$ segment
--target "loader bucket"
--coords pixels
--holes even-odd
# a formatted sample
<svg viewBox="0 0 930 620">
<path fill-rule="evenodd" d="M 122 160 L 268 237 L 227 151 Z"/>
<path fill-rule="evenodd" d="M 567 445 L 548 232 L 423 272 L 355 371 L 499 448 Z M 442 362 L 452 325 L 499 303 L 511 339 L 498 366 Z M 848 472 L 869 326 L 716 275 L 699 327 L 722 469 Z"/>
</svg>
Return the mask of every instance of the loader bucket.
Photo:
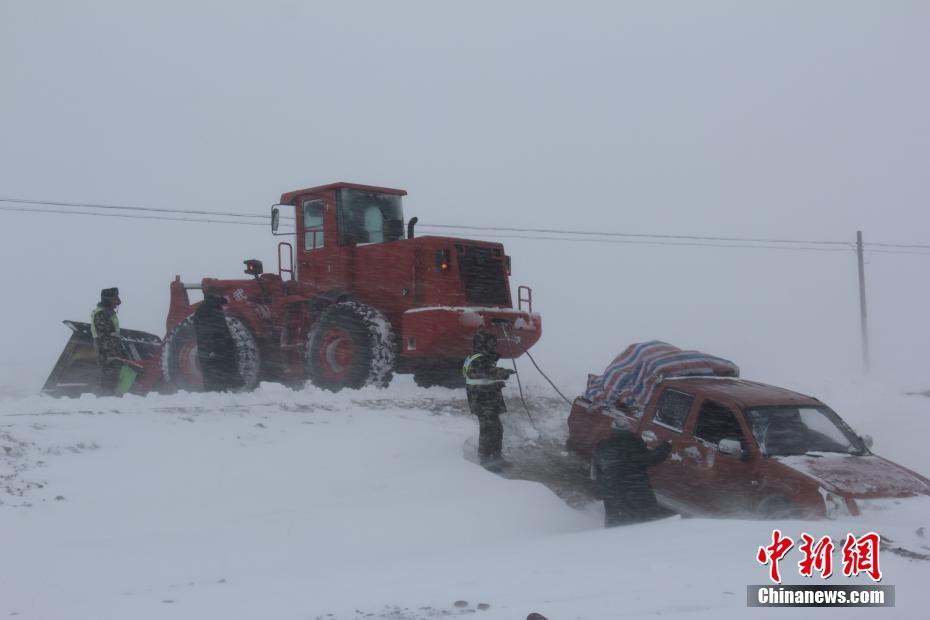
<svg viewBox="0 0 930 620">
<path fill-rule="evenodd" d="M 62 322 L 72 331 L 71 337 L 66 344 L 42 390 L 43 394 L 58 397 L 76 397 L 84 393 L 95 393 L 99 391 L 100 372 L 89 324 L 67 320 Z M 135 330 L 121 329 L 120 334 L 126 349 L 127 357 L 141 364 L 144 369 L 140 377 L 138 371 L 130 369 L 122 372 L 119 389 L 120 393 L 151 388 L 160 377 L 151 375 L 159 373 L 158 362 L 162 344 L 161 338 L 149 333 Z"/>
</svg>

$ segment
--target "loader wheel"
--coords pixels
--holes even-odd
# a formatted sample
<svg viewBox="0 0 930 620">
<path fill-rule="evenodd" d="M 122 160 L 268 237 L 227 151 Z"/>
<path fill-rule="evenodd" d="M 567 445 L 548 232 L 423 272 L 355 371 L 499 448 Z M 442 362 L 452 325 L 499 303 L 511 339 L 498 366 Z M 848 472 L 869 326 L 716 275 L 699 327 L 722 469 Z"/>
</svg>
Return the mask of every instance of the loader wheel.
<svg viewBox="0 0 930 620">
<path fill-rule="evenodd" d="M 203 391 L 203 381 L 198 356 L 198 349 L 193 324 L 193 314 L 179 323 L 165 339 L 162 351 L 161 364 L 165 383 L 177 390 L 193 391 Z M 259 381 L 260 357 L 257 342 L 249 329 L 239 318 L 226 315 L 226 321 L 233 339 L 236 345 L 237 359 L 240 374 L 244 381 L 244 389 L 249 390 L 256 388 Z"/>
<path fill-rule="evenodd" d="M 305 363 L 309 378 L 316 386 L 336 392 L 344 388 L 357 389 L 367 385 L 386 387 L 392 379 L 396 352 L 395 337 L 391 325 L 383 314 L 370 306 L 350 301 L 333 304 L 322 315 L 309 335 Z"/>
<path fill-rule="evenodd" d="M 451 362 L 441 362 L 430 368 L 418 369 L 414 374 L 414 380 L 417 385 L 424 388 L 435 387 L 443 387 L 451 389 L 457 389 L 465 387 L 465 379 L 462 373 L 462 363 L 458 361 Z"/>
</svg>

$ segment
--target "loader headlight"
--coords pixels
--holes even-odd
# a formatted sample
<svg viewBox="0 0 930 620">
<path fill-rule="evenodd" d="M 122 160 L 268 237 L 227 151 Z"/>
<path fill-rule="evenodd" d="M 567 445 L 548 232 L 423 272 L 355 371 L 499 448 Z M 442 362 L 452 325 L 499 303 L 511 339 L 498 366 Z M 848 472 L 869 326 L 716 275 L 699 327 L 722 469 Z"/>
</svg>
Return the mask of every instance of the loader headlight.
<svg viewBox="0 0 930 620">
<path fill-rule="evenodd" d="M 846 498 L 831 492 L 821 487 L 817 487 L 823 499 L 825 508 L 825 516 L 830 519 L 835 519 L 853 516 Z"/>
<path fill-rule="evenodd" d="M 263 267 L 262 262 L 256 259 L 250 259 L 243 261 L 246 267 L 244 272 L 248 275 L 251 275 L 257 278 L 259 276 L 263 274 Z"/>
<path fill-rule="evenodd" d="M 448 272 L 450 269 L 450 251 L 447 249 L 443 250 L 438 250 L 436 253 L 436 261 L 437 269 L 442 272 Z"/>
</svg>

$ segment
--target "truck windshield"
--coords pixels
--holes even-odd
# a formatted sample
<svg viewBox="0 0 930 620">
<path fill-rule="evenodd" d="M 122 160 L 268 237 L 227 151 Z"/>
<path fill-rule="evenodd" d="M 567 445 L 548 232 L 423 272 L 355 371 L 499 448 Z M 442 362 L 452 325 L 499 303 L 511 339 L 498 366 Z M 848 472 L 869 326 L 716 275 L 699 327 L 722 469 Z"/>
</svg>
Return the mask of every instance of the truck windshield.
<svg viewBox="0 0 930 620">
<path fill-rule="evenodd" d="M 763 454 L 767 456 L 783 456 L 805 454 L 811 452 L 834 452 L 860 454 L 865 453 L 865 448 L 860 440 L 837 414 L 826 407 L 766 406 L 746 410 L 745 414 L 753 435 Z"/>
<path fill-rule="evenodd" d="M 368 192 L 353 189 L 343 188 L 338 191 L 337 200 L 339 239 L 340 245 L 349 245 L 375 243 L 398 240 L 403 236 L 403 216 L 401 196 L 393 194 Z"/>
</svg>

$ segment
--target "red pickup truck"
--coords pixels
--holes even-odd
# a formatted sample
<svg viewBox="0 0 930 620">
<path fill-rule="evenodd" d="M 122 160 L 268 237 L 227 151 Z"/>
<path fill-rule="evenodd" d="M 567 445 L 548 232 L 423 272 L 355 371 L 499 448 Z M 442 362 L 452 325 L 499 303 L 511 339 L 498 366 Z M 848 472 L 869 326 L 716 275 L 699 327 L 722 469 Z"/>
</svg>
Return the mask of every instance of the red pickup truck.
<svg viewBox="0 0 930 620">
<path fill-rule="evenodd" d="M 582 397 L 575 400 L 569 419 L 569 448 L 589 457 L 596 443 L 609 435 L 613 417 L 625 415 L 650 448 L 665 440 L 672 442 L 673 452 L 665 462 L 649 470 L 659 503 L 675 511 L 690 515 L 832 518 L 859 514 L 857 499 L 930 495 L 930 480 L 918 474 L 870 452 L 871 438 L 858 436 L 834 411 L 817 399 L 774 386 L 735 378 L 684 377 L 664 379 L 656 388 L 641 416 L 615 409 L 594 407 Z"/>
</svg>

